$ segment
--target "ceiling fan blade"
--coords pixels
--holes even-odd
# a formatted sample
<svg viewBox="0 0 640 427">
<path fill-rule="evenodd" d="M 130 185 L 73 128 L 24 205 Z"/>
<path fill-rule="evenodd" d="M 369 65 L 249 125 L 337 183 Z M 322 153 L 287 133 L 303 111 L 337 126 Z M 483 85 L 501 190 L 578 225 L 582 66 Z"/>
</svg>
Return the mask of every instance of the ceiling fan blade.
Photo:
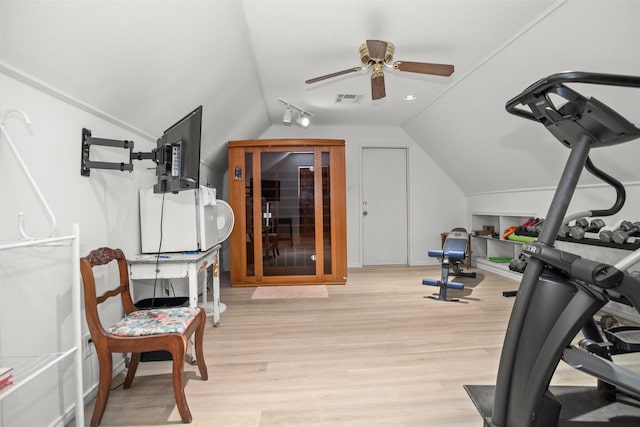
<svg viewBox="0 0 640 427">
<path fill-rule="evenodd" d="M 374 74 L 371 79 L 372 100 L 375 100 L 383 98 L 386 96 L 386 91 L 385 86 L 384 75 L 381 73 L 377 74 Z"/>
<path fill-rule="evenodd" d="M 454 65 L 416 62 L 402 61 L 398 61 L 393 64 L 394 69 L 401 71 L 411 72 L 425 74 L 429 74 L 443 76 L 450 76 L 454 71 Z"/>
<path fill-rule="evenodd" d="M 368 40 L 366 41 L 368 52 L 369 50 L 369 56 L 373 59 L 385 60 L 384 59 L 386 55 L 387 47 L 387 42 L 378 40 Z"/>
<path fill-rule="evenodd" d="M 313 83 L 334 77 L 354 72 L 362 71 L 363 67 L 355 67 L 353 68 L 352 68 L 336 72 L 322 76 L 310 79 L 305 81 L 305 83 L 309 84 Z"/>
</svg>

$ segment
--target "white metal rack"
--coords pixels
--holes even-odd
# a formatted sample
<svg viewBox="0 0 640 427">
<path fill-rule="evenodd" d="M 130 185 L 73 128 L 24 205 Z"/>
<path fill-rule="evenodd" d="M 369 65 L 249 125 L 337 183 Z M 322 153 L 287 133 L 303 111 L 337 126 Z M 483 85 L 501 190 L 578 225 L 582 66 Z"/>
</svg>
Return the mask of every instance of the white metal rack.
<svg viewBox="0 0 640 427">
<path fill-rule="evenodd" d="M 56 219 L 48 204 L 15 146 L 5 126 L 6 118 L 16 115 L 24 121 L 27 126 L 31 126 L 31 121 L 25 112 L 21 110 L 10 110 L 5 113 L 0 121 L 0 135 L 6 140 L 39 200 L 45 209 L 50 223 L 50 230 L 46 237 L 40 238 L 33 238 L 27 235 L 23 227 L 23 212 L 19 213 L 18 229 L 21 239 L 13 241 L 0 241 L 0 251 L 29 247 L 38 247 L 58 245 L 70 245 L 72 316 L 74 346 L 62 351 L 48 354 L 33 355 L 7 356 L 0 355 L 0 367 L 12 368 L 11 374 L 13 383 L 0 391 L 0 401 L 13 393 L 45 372 L 49 370 L 67 358 L 73 356 L 75 395 L 75 425 L 84 426 L 84 414 L 82 340 L 82 327 L 81 312 L 82 306 L 80 282 L 79 228 L 78 224 L 73 224 L 71 235 L 56 237 L 52 237 L 56 228 Z"/>
<path fill-rule="evenodd" d="M 71 269 L 72 284 L 71 285 L 72 311 L 74 330 L 74 345 L 65 351 L 49 354 L 22 356 L 0 357 L 0 366 L 12 367 L 13 384 L 0 391 L 0 400 L 5 398 L 23 386 L 62 361 L 68 357 L 74 356 L 75 388 L 75 425 L 80 426 L 84 425 L 84 407 L 82 365 L 81 305 L 81 296 L 79 262 L 79 228 L 78 224 L 72 224 L 72 234 L 67 236 L 36 239 L 20 240 L 13 242 L 0 244 L 0 250 L 10 250 L 15 248 L 45 246 L 55 244 L 70 243 Z"/>
</svg>

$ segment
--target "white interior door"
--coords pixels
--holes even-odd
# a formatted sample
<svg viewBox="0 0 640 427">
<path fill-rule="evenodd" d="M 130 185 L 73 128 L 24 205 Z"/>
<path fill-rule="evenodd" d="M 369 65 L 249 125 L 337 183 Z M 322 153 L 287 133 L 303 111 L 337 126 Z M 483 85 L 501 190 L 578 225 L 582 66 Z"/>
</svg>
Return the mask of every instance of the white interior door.
<svg viewBox="0 0 640 427">
<path fill-rule="evenodd" d="M 363 265 L 408 265 L 408 254 L 407 163 L 407 148 L 394 148 L 362 147 L 362 200 L 361 204 L 362 216 L 362 249 Z"/>
</svg>

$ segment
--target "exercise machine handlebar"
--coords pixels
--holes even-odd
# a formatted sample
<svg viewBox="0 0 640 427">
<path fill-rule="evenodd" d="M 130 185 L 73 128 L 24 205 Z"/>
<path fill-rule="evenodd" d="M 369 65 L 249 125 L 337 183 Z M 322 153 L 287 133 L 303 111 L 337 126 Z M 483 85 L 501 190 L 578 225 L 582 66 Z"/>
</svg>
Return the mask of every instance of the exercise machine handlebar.
<svg viewBox="0 0 640 427">
<path fill-rule="evenodd" d="M 506 109 L 511 114 L 542 123 L 562 144 L 571 148 L 580 141 L 575 135 L 589 135 L 588 140 L 589 148 L 623 143 L 640 137 L 640 130 L 625 118 L 604 104 L 593 98 L 587 98 L 564 85 L 564 83 L 588 83 L 613 86 L 640 87 L 640 77 L 634 76 L 579 72 L 566 72 L 554 74 L 542 79 L 527 88 L 521 93 L 507 102 Z M 571 215 L 562 222 L 567 225 L 570 220 L 583 216 L 590 217 L 603 217 L 615 215 L 622 209 L 626 200 L 626 192 L 621 182 L 594 165 L 591 159 L 587 157 L 583 167 L 594 176 L 614 188 L 616 195 L 613 205 L 607 209 L 596 209 Z M 548 95 L 555 94 L 568 101 L 558 108 Z"/>
<path fill-rule="evenodd" d="M 587 285 L 592 285 L 604 289 L 610 289 L 619 286 L 622 282 L 626 273 L 617 269 L 615 266 L 583 258 L 577 255 L 535 242 L 531 242 L 523 244 L 522 251 L 532 257 L 540 260 L 566 273 L 571 277 L 582 282 Z"/>
<path fill-rule="evenodd" d="M 549 91 L 558 93 L 559 95 L 570 96 L 574 99 L 580 95 L 563 85 L 565 83 L 584 83 L 604 85 L 640 88 L 640 77 L 636 76 L 597 73 L 574 71 L 568 71 L 554 74 L 542 79 L 531 85 L 518 95 L 507 102 L 506 108 L 509 113 L 534 121 L 540 121 L 532 112 L 523 109 L 517 106 L 530 104 L 536 98 L 546 94 Z"/>
<path fill-rule="evenodd" d="M 599 217 L 612 216 L 619 212 L 624 206 L 626 199 L 626 192 L 623 184 L 618 180 L 595 166 L 589 157 L 588 157 L 584 168 L 591 173 L 591 174 L 613 187 L 616 192 L 616 199 L 611 208 L 599 210 L 591 210 L 591 217 Z"/>
</svg>

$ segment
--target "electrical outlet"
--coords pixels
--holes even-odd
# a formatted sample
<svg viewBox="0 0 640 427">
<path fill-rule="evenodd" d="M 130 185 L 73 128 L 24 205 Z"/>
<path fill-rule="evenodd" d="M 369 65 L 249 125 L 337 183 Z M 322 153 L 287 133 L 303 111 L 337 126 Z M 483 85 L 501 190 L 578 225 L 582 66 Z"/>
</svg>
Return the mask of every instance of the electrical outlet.
<svg viewBox="0 0 640 427">
<path fill-rule="evenodd" d="M 87 359 L 88 358 L 93 354 L 94 354 L 94 348 L 93 341 L 90 334 L 88 334 L 83 337 L 82 344 L 83 346 L 82 351 L 83 359 Z"/>
</svg>

